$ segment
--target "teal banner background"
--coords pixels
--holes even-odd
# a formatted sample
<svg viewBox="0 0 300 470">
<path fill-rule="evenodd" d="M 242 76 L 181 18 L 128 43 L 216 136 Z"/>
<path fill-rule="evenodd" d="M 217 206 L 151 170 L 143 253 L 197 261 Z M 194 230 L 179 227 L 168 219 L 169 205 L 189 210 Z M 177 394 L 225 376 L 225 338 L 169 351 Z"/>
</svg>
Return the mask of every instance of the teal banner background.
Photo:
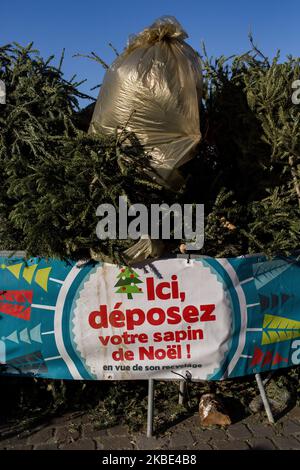
<svg viewBox="0 0 300 470">
<path fill-rule="evenodd" d="M 76 347 L 72 322 L 76 302 L 85 284 L 101 265 L 94 262 L 78 268 L 74 262 L 67 262 L 37 258 L 26 260 L 16 257 L 1 257 L 0 265 L 0 373 L 63 379 L 99 379 L 85 360 Z M 228 259 L 215 259 L 203 257 L 192 261 L 208 269 L 222 285 L 228 299 L 232 318 L 230 336 L 226 353 L 214 371 L 204 378 L 208 380 L 219 380 L 247 375 L 300 364 L 300 257 L 278 258 L 269 261 L 263 255 Z M 126 376 L 104 376 L 100 379 L 138 379 L 146 376 L 130 373 Z M 189 369 L 194 379 L 200 378 L 197 368 L 184 367 L 179 373 Z M 142 268 L 153 276 L 158 276 L 152 264 L 146 265 Z M 152 378 L 165 378 L 164 374 L 156 372 Z M 173 259 L 166 259 L 159 263 L 173 263 Z M 179 262 L 186 263 L 185 259 Z"/>
</svg>

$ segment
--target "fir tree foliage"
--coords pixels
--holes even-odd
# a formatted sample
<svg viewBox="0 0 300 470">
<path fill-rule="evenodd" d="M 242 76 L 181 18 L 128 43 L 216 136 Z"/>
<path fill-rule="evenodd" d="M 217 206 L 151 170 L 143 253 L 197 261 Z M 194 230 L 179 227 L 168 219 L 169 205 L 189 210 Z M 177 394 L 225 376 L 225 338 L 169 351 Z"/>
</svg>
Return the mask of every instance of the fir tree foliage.
<svg viewBox="0 0 300 470">
<path fill-rule="evenodd" d="M 25 48 L 17 45 L 3 47 L 0 51 L 0 77 L 7 85 L 7 105 L 1 106 L 0 161 L 2 178 L 0 202 L 1 209 L 0 240 L 0 249 L 24 249 L 30 255 L 65 258 L 88 258 L 91 249 L 120 262 L 119 252 L 128 246 L 128 241 L 99 240 L 96 235 L 96 209 L 100 203 L 112 203 L 117 209 L 119 195 L 127 196 L 130 202 L 153 199 L 152 193 L 159 193 L 161 187 L 148 175 L 149 159 L 135 138 L 124 129 L 110 137 L 88 135 L 79 128 L 81 124 L 78 99 L 90 98 L 77 91 L 80 83 L 63 79 L 60 62 L 59 68 L 50 65 L 52 57 L 45 62 L 30 45 Z"/>
<path fill-rule="evenodd" d="M 280 53 L 271 61 L 256 47 L 250 35 L 252 49 L 243 55 L 216 59 L 209 58 L 204 47 L 202 57 L 205 73 L 205 89 L 202 126 L 204 138 L 198 162 L 199 172 L 206 175 L 202 178 L 202 200 L 206 200 L 207 217 L 204 252 L 213 256 L 235 256 L 247 253 L 264 252 L 269 255 L 286 254 L 298 249 L 300 244 L 299 192 L 300 176 L 300 106 L 292 103 L 292 83 L 300 77 L 300 59 L 290 56 L 284 61 L 280 61 Z"/>
<path fill-rule="evenodd" d="M 292 103 L 292 82 L 300 78 L 300 59 L 289 56 L 283 61 L 278 54 L 271 61 L 259 51 L 250 36 L 251 50 L 240 56 L 209 58 L 204 47 L 202 58 L 204 73 L 204 91 L 201 113 L 202 140 L 197 156 L 181 169 L 186 181 L 180 192 L 163 189 L 149 172 L 150 156 L 146 154 L 134 135 L 126 131 L 126 123 L 110 137 L 88 135 L 82 117 L 87 114 L 79 108 L 79 99 L 89 102 L 94 100 L 79 91 L 80 84 L 76 79 L 66 80 L 61 70 L 63 57 L 57 67 L 53 65 L 53 56 L 45 61 L 32 46 L 22 47 L 16 44 L 0 47 L 0 78 L 5 82 L 7 90 L 7 104 L 0 106 L 0 168 L 2 176 L 0 190 L 0 249 L 25 249 L 29 255 L 77 259 L 88 258 L 91 249 L 104 259 L 125 263 L 121 253 L 134 242 L 130 240 L 99 240 L 96 235 L 96 209 L 100 203 L 112 203 L 118 210 L 118 196 L 126 195 L 130 203 L 204 203 L 206 216 L 205 243 L 201 253 L 213 256 L 237 256 L 247 253 L 264 252 L 270 255 L 289 253 L 299 248 L 300 154 L 300 106 Z M 88 105 L 89 116 L 94 105 Z"/>
</svg>

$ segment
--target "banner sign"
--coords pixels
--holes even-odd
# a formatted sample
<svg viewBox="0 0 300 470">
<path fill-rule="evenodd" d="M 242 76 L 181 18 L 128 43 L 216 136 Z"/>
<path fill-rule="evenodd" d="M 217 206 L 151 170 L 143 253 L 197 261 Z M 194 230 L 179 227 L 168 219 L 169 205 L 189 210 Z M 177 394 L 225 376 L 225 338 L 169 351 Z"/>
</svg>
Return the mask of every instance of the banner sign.
<svg viewBox="0 0 300 470">
<path fill-rule="evenodd" d="M 26 261 L 16 257 L 0 259 L 0 373 L 78 380 L 177 379 L 176 372 L 185 376 L 190 372 L 192 379 L 221 380 L 300 364 L 300 258 L 278 258 L 269 262 L 263 255 L 230 259 L 216 259 L 205 257 L 190 260 L 179 258 L 163 259 L 132 268 L 100 263 L 87 264 L 82 267 L 61 261 L 35 258 Z"/>
</svg>

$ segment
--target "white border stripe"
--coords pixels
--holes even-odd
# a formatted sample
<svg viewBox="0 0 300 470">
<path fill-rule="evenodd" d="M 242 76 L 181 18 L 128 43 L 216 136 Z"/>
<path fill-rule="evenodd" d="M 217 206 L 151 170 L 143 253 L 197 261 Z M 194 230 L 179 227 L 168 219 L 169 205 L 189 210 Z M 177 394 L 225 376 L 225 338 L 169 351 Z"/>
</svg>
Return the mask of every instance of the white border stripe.
<svg viewBox="0 0 300 470">
<path fill-rule="evenodd" d="M 63 339 L 62 324 L 63 309 L 66 298 L 69 290 L 75 279 L 79 274 L 81 270 L 78 267 L 74 266 L 68 274 L 59 292 L 57 300 L 55 312 L 54 323 L 55 339 L 57 348 L 69 371 L 73 378 L 79 380 L 83 379 L 77 368 L 68 353 L 65 347 Z"/>
<path fill-rule="evenodd" d="M 49 280 L 57 283 L 62 284 L 65 282 L 63 281 L 62 280 L 50 277 Z"/>
<path fill-rule="evenodd" d="M 56 356 L 52 357 L 46 358 L 43 360 L 48 361 L 54 360 L 61 359 L 61 356 Z"/>
<path fill-rule="evenodd" d="M 223 267 L 229 276 L 234 286 L 239 300 L 239 304 L 241 313 L 241 326 L 238 346 L 236 351 L 232 359 L 223 375 L 221 379 L 228 377 L 236 365 L 240 357 L 245 345 L 246 339 L 247 315 L 247 308 L 245 295 L 238 278 L 236 272 L 230 263 L 225 259 L 219 259 L 218 261 Z M 254 278 L 250 278 L 242 282 L 247 282 Z"/>
<path fill-rule="evenodd" d="M 241 285 L 242 285 L 251 281 L 254 280 L 254 277 L 249 277 L 251 278 L 248 278 L 238 283 Z"/>
<path fill-rule="evenodd" d="M 42 309 L 47 310 L 53 310 L 53 311 L 55 310 L 55 306 L 43 305 L 35 304 L 31 304 L 31 307 L 34 308 Z"/>
</svg>

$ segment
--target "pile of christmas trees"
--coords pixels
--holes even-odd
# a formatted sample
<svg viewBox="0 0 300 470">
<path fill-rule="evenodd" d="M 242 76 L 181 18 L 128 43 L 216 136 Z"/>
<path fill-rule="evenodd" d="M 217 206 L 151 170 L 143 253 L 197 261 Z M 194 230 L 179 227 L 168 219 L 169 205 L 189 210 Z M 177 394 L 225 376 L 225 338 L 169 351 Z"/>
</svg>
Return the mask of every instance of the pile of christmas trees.
<svg viewBox="0 0 300 470">
<path fill-rule="evenodd" d="M 78 91 L 79 83 L 64 80 L 60 64 L 57 68 L 51 65 L 52 57 L 45 62 L 30 45 L 24 49 L 19 45 L 0 47 L 0 78 L 6 83 L 7 103 L 0 108 L 0 165 L 2 178 L 0 193 L 0 249 L 25 250 L 29 255 L 65 258 L 88 258 L 91 250 L 119 261 L 118 253 L 131 243 L 125 240 L 114 242 L 109 240 L 100 242 L 96 235 L 96 209 L 100 203 L 111 203 L 117 206 L 119 196 L 126 195 L 129 201 L 149 199 L 156 200 L 161 189 L 147 174 L 149 159 L 133 135 L 124 132 L 115 137 L 89 136 L 86 132 L 86 115 L 79 112 L 78 99 L 90 99 Z"/>
<path fill-rule="evenodd" d="M 292 82 L 300 78 L 300 60 L 289 57 L 282 63 L 277 55 L 271 62 L 254 47 L 250 52 L 227 60 L 223 57 L 213 61 L 204 54 L 204 95 L 201 113 L 202 140 L 197 157 L 181 168 L 186 184 L 176 193 L 159 186 L 148 172 L 149 158 L 135 137 L 124 128 L 122 132 L 110 137 L 88 135 L 86 114 L 79 109 L 78 100 L 91 99 L 79 91 L 80 83 L 73 80 L 67 81 L 61 71 L 62 62 L 56 67 L 52 65 L 52 58 L 44 61 L 30 45 L 25 48 L 15 44 L 0 48 L 0 79 L 6 83 L 7 91 L 6 105 L 0 105 L 0 168 L 1 172 L 0 201 L 0 249 L 26 250 L 29 255 L 78 259 L 89 258 L 91 250 L 104 258 L 122 261 L 122 252 L 133 242 L 129 240 L 99 240 L 96 235 L 96 209 L 100 203 L 113 203 L 117 208 L 119 195 L 126 195 L 131 203 L 139 202 L 156 203 L 204 203 L 206 216 L 205 243 L 202 253 L 213 256 L 236 256 L 247 253 L 262 252 L 269 254 L 287 253 L 300 248 L 300 106 L 292 103 Z"/>
</svg>

